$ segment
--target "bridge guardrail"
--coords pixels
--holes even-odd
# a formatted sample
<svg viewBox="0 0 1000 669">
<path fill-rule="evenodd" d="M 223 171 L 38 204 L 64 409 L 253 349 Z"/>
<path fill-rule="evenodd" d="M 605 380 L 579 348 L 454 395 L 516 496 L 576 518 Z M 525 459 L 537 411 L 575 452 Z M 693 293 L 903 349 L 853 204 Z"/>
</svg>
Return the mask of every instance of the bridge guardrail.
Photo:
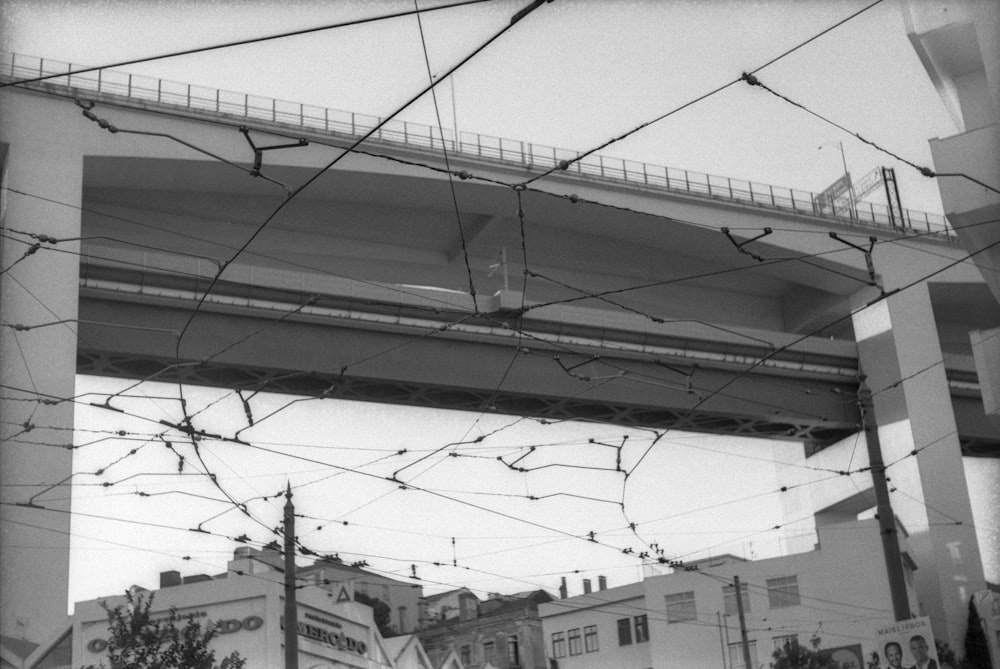
<svg viewBox="0 0 1000 669">
<path fill-rule="evenodd" d="M 355 138 L 364 136 L 383 121 L 380 117 L 148 77 L 108 69 L 73 75 L 74 66 L 66 62 L 0 51 L 0 79 L 11 81 L 55 74 L 64 76 L 31 86 L 53 86 L 114 95 L 147 102 L 322 131 Z M 654 190 L 665 190 L 771 209 L 819 216 L 846 224 L 891 231 L 916 231 L 955 243 L 958 237 L 942 215 L 905 209 L 895 217 L 886 204 L 856 203 L 855 207 L 819 206 L 812 192 L 594 154 L 573 162 L 566 172 L 615 183 L 624 183 Z M 375 140 L 430 150 L 445 150 L 459 155 L 548 170 L 563 161 L 576 159 L 580 152 L 464 131 L 459 132 L 407 121 L 390 120 L 372 136 Z"/>
</svg>

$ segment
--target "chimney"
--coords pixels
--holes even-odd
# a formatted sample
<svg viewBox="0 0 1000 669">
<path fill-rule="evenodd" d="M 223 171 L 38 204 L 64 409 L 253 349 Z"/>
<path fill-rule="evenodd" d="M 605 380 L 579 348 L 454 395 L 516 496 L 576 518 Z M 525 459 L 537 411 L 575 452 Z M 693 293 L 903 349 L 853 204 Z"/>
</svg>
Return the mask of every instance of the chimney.
<svg viewBox="0 0 1000 669">
<path fill-rule="evenodd" d="M 561 584 L 559 588 L 559 593 L 560 599 L 566 599 L 568 594 L 567 589 L 566 578 L 562 576 L 561 580 Z"/>
<path fill-rule="evenodd" d="M 606 576 L 602 575 L 598 575 L 598 591 L 602 591 L 607 589 L 607 581 Z"/>
<path fill-rule="evenodd" d="M 181 585 L 182 581 L 179 571 L 174 570 L 160 572 L 160 588 L 171 587 Z"/>
<path fill-rule="evenodd" d="M 584 594 L 590 594 L 592 591 L 592 584 L 591 579 L 583 579 L 583 590 Z"/>
<path fill-rule="evenodd" d="M 479 600 L 473 593 L 467 592 L 463 592 L 459 594 L 459 619 L 463 621 L 472 620 L 478 617 L 478 608 Z"/>
</svg>

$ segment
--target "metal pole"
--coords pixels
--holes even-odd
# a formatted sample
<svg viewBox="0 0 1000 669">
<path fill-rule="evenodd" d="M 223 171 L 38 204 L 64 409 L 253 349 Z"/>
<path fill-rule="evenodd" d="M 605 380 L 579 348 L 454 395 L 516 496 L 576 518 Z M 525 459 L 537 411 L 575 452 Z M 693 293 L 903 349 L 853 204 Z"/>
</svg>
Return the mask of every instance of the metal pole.
<svg viewBox="0 0 1000 669">
<path fill-rule="evenodd" d="M 509 282 L 507 260 L 507 255 L 506 248 L 504 245 L 501 249 L 501 254 L 503 273 L 503 277 L 504 281 L 503 283 L 505 292 L 509 292 Z"/>
<path fill-rule="evenodd" d="M 745 623 L 744 611 L 742 601 L 742 594 L 740 588 L 739 576 L 734 576 L 734 588 L 736 597 L 737 609 L 741 632 L 742 644 L 742 648 L 744 659 L 744 665 L 745 669 L 752 669 L 747 631 Z"/>
<path fill-rule="evenodd" d="M 291 500 L 292 496 L 289 482 L 286 489 L 286 503 L 284 508 L 284 625 L 285 669 L 298 669 L 298 652 L 297 607 L 295 577 L 295 550 L 294 507 Z"/>
<path fill-rule="evenodd" d="M 895 619 L 901 621 L 911 618 L 897 533 L 895 518 L 889 498 L 876 420 L 874 412 L 871 392 L 866 383 L 863 373 L 860 378 L 857 401 L 862 416 L 877 507 L 877 513 Z"/>
<path fill-rule="evenodd" d="M 851 211 L 851 218 L 857 218 L 856 211 L 856 199 L 853 182 L 850 177 L 846 162 L 846 158 L 843 146 L 842 141 L 838 142 L 842 158 L 842 162 L 845 175 L 848 180 L 850 205 Z"/>
<path fill-rule="evenodd" d="M 717 612 L 717 622 L 719 631 L 720 645 L 722 652 L 722 669 L 728 669 L 727 662 L 727 647 L 723 637 L 721 612 Z"/>
<path fill-rule="evenodd" d="M 459 133 L 457 119 L 455 91 L 454 76 L 450 76 L 449 80 L 451 92 L 453 117 L 453 124 L 454 142 L 453 146 L 455 151 L 460 151 L 459 138 Z"/>
</svg>

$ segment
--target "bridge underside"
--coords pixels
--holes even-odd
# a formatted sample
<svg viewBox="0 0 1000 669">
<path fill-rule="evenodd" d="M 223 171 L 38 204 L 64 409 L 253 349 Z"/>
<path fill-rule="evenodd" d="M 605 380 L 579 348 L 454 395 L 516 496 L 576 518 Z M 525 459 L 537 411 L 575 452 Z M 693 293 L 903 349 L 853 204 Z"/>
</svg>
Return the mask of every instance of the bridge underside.
<svg viewBox="0 0 1000 669">
<path fill-rule="evenodd" d="M 78 372 L 431 407 L 525 415 L 548 420 L 581 419 L 657 428 L 797 440 L 814 450 L 858 431 L 857 352 L 849 316 L 851 295 L 871 282 L 860 253 L 842 244 L 790 260 L 802 251 L 758 241 L 751 247 L 764 263 L 738 252 L 719 227 L 774 224 L 774 214 L 629 192 L 629 202 L 664 212 L 655 216 L 528 191 L 518 200 L 509 189 L 479 182 L 456 181 L 457 210 L 450 207 L 449 183 L 438 173 L 392 164 L 392 174 L 377 157 L 353 155 L 304 193 L 231 265 L 200 307 L 198 303 L 218 269 L 276 201 L 254 181 L 224 165 L 186 160 L 112 157 L 85 158 Z M 997 308 L 979 284 L 942 287 L 940 332 L 950 377 L 966 384 L 953 397 L 964 453 L 1000 455 L 1000 431 L 982 413 L 965 332 L 995 318 Z M 274 165 L 268 174 L 292 185 L 312 175 L 311 168 Z M 610 201 L 619 195 L 600 186 L 593 195 Z M 591 185 L 576 182 L 573 190 L 587 195 Z M 527 213 L 522 228 L 516 203 Z M 477 288 L 475 309 L 468 287 Z"/>
</svg>

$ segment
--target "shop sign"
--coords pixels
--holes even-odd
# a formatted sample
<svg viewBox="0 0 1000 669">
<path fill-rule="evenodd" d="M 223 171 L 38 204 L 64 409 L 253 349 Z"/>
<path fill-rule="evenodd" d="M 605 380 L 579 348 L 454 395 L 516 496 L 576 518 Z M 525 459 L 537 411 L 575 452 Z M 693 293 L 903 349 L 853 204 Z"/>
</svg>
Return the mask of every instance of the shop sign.
<svg viewBox="0 0 1000 669">
<path fill-rule="evenodd" d="M 241 620 L 237 619 L 221 619 L 212 623 L 216 633 L 221 635 L 234 633 L 243 630 L 253 631 L 263 627 L 264 621 L 260 616 L 248 616 Z M 87 650 L 96 653 L 103 652 L 108 646 L 108 642 L 102 638 L 96 638 L 87 643 Z"/>
<path fill-rule="evenodd" d="M 366 642 L 348 636 L 344 633 L 325 629 L 299 620 L 297 624 L 297 631 L 299 635 L 314 641 L 325 644 L 335 649 L 355 653 L 361 656 L 366 656 L 368 648 Z M 282 617 L 281 626 L 284 630 L 284 618 Z"/>
</svg>

